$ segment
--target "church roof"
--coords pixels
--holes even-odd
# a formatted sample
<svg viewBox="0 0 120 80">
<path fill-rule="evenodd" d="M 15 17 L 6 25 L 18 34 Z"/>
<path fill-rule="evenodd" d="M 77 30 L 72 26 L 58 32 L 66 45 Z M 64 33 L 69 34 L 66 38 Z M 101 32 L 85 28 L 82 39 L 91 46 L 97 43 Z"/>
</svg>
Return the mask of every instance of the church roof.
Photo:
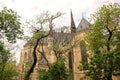
<svg viewBox="0 0 120 80">
<path fill-rule="evenodd" d="M 84 18 L 83 17 L 79 24 L 76 30 L 76 32 L 81 32 L 79 31 L 85 30 L 90 28 L 90 23 Z"/>
<path fill-rule="evenodd" d="M 65 33 L 57 32 L 53 35 L 54 39 L 54 42 L 57 43 L 62 42 L 60 43 L 65 43 L 70 40 L 71 40 L 72 36 L 71 37 L 71 33 Z"/>
<path fill-rule="evenodd" d="M 68 41 L 72 39 L 71 33 L 66 33 L 58 32 L 54 32 L 53 37 L 54 43 L 67 43 Z M 42 39 L 41 40 L 40 42 L 45 44 L 49 42 L 48 41 L 49 36 L 47 37 L 46 37 Z"/>
<path fill-rule="evenodd" d="M 72 37 L 71 33 L 58 32 L 54 32 L 52 35 L 54 42 L 55 43 L 66 43 L 72 39 Z M 79 24 L 76 30 L 76 32 L 79 32 L 90 28 L 90 23 L 84 18 L 83 17 Z M 40 40 L 40 43 L 47 44 L 49 39 L 48 39 L 50 36 L 43 38 Z"/>
</svg>

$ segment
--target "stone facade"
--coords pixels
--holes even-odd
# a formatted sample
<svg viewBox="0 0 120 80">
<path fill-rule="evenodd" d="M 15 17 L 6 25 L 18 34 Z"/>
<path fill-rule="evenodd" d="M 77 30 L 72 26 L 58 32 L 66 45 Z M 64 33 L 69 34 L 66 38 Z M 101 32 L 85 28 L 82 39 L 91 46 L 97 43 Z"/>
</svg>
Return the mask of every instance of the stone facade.
<svg viewBox="0 0 120 80">
<path fill-rule="evenodd" d="M 69 57 L 67 57 L 66 66 L 69 68 L 73 69 L 73 80 L 80 80 L 80 78 L 84 76 L 83 71 L 80 71 L 78 68 L 80 64 L 81 60 L 82 62 L 86 61 L 85 62 L 87 61 L 88 62 L 86 55 L 86 51 L 85 46 L 83 43 L 84 43 L 84 36 L 85 32 L 89 30 L 90 25 L 88 21 L 84 18 L 83 17 L 77 28 L 76 29 L 74 21 L 73 16 L 71 11 L 71 26 L 70 24 L 71 33 L 62 33 L 64 32 L 60 33 L 56 32 L 53 31 L 53 35 L 54 36 L 52 36 L 48 36 L 48 37 L 42 40 L 42 44 L 38 44 L 40 45 L 36 48 L 39 49 L 41 52 L 43 48 L 44 50 L 45 56 L 46 56 L 50 64 L 51 63 L 52 63 L 56 61 L 56 58 L 54 54 L 51 54 L 54 52 L 49 50 L 51 49 L 49 49 L 52 44 L 53 46 L 53 37 L 57 39 L 58 41 L 63 40 L 60 42 L 65 42 L 66 40 L 70 40 L 71 38 L 71 43 L 76 45 L 73 45 L 75 46 L 64 54 Z M 33 49 L 33 47 L 29 42 L 25 44 L 23 49 L 21 53 L 20 60 L 20 62 L 18 66 L 18 70 L 20 73 L 20 75 L 19 80 L 23 80 L 23 75 L 26 68 L 26 62 L 30 62 L 31 64 L 33 61 L 32 53 Z M 31 80 L 38 80 L 36 79 L 37 75 L 37 71 L 36 70 L 37 68 L 48 69 L 47 64 L 46 66 L 46 61 L 37 50 L 37 62 L 34 72 L 32 73 Z M 31 65 L 28 63 L 27 66 Z M 115 78 L 115 80 L 119 80 L 117 79 Z"/>
</svg>

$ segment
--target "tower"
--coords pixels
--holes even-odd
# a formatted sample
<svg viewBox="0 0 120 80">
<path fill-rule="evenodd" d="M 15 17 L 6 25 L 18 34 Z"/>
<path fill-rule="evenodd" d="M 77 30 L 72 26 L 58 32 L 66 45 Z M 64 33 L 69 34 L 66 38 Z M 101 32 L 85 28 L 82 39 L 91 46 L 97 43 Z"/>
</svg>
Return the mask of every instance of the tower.
<svg viewBox="0 0 120 80">
<path fill-rule="evenodd" d="M 71 29 L 71 33 L 75 33 L 76 31 L 76 29 L 73 17 L 72 10 L 71 11 L 70 15 L 71 17 L 71 23 L 70 27 Z"/>
</svg>

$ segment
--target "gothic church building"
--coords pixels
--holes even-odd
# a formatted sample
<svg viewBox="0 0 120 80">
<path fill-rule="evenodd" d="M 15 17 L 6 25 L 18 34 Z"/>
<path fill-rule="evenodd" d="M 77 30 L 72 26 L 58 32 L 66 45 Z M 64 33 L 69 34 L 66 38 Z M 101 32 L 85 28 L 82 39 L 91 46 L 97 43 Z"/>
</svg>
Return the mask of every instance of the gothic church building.
<svg viewBox="0 0 120 80">
<path fill-rule="evenodd" d="M 66 43 L 67 43 L 68 40 L 70 40 L 72 44 L 75 44 L 71 49 L 64 53 L 67 55 L 64 55 L 69 57 L 67 57 L 66 66 L 69 68 L 73 70 L 73 80 L 81 80 L 79 79 L 83 76 L 83 72 L 78 69 L 78 68 L 80 64 L 80 62 L 85 63 L 83 62 L 88 62 L 88 60 L 86 54 L 86 48 L 85 43 L 83 39 L 84 39 L 85 32 L 89 30 L 90 24 L 85 18 L 82 18 L 78 26 L 79 27 L 76 27 L 74 21 L 72 11 L 70 15 L 71 19 L 70 26 L 71 33 L 60 32 L 56 32 L 53 30 L 52 34 L 51 34 L 47 37 L 41 40 L 41 42 L 38 47 L 38 48 L 41 52 L 44 47 L 44 51 L 46 57 L 49 62 L 49 63 L 53 63 L 56 59 L 56 56 L 60 56 L 58 55 L 51 54 L 55 52 L 54 51 L 50 51 L 49 47 L 54 43 L 54 42 L 59 43 L 59 42 L 63 44 Z M 25 67 L 28 66 L 29 66 L 29 64 L 27 65 L 26 66 L 25 62 L 30 61 L 32 63 L 33 58 L 32 56 L 33 46 L 28 42 L 25 44 L 20 56 L 20 62 L 18 66 L 18 69 L 20 73 L 20 78 L 18 79 L 22 80 L 24 71 L 25 71 Z M 37 53 L 37 63 L 35 68 L 34 73 L 32 73 L 31 79 L 33 80 L 37 80 L 36 77 L 37 77 L 37 73 L 36 69 L 39 67 L 44 68 L 42 69 L 46 69 L 48 68 L 46 59 L 43 57 L 42 57 L 40 53 L 36 51 Z M 42 45 L 43 47 L 39 47 Z"/>
</svg>

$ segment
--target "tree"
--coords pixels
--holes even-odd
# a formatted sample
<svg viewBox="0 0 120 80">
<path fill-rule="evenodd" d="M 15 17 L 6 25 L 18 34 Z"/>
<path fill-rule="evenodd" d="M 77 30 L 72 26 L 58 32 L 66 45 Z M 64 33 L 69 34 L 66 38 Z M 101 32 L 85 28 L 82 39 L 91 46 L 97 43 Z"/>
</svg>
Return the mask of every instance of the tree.
<svg viewBox="0 0 120 80">
<path fill-rule="evenodd" d="M 10 55 L 10 52 L 5 49 L 3 44 L 4 43 L 0 42 L 0 51 L 1 49 L 0 54 L 0 59 L 1 71 L 5 72 L 4 71 L 4 69 L 6 64 L 9 59 Z"/>
<path fill-rule="evenodd" d="M 70 80 L 72 74 L 70 70 L 66 68 L 65 63 L 65 58 L 61 56 L 62 57 L 59 57 L 57 61 L 52 64 L 51 63 L 51 68 L 48 70 L 47 71 L 45 70 L 40 69 L 38 70 L 39 74 L 39 80 Z"/>
<path fill-rule="evenodd" d="M 0 78 L 3 80 L 9 80 L 16 76 L 18 74 L 15 69 L 15 63 L 12 61 L 11 61 L 10 57 L 11 59 L 11 54 L 8 49 L 7 51 L 4 47 L 4 46 L 2 42 L 0 42 Z"/>
<path fill-rule="evenodd" d="M 65 54 L 65 53 L 70 51 L 71 47 L 73 47 L 72 43 L 71 45 L 72 36 L 71 38 L 71 33 L 70 32 L 66 32 L 64 31 L 68 29 L 69 28 L 65 26 L 63 27 L 60 29 L 58 29 L 62 31 L 56 32 L 58 31 L 54 32 L 53 31 L 52 37 L 53 35 L 53 43 L 51 47 L 50 45 L 50 50 L 51 48 L 54 52 L 54 54 L 57 60 L 61 55 Z M 64 35 L 64 36 L 63 37 L 63 35 Z"/>
<path fill-rule="evenodd" d="M 49 14 L 48 11 L 42 14 L 36 19 L 35 18 L 35 23 L 33 23 L 37 25 L 34 27 L 38 27 L 39 28 L 34 28 L 33 24 L 31 25 L 28 21 L 28 25 L 31 26 L 35 34 L 33 36 L 31 40 L 32 43 L 34 43 L 34 46 L 32 54 L 33 54 L 33 60 L 34 58 L 33 63 L 32 65 L 31 65 L 29 70 L 28 70 L 26 75 L 25 76 L 25 80 L 29 80 L 31 73 L 33 72 L 37 62 L 37 58 L 36 53 L 38 45 L 41 39 L 45 38 L 46 37 L 50 34 L 51 34 L 53 26 L 53 20 L 57 18 L 62 15 L 60 12 L 59 12 L 54 15 Z M 47 26 L 51 29 L 47 32 L 49 33 L 45 33 L 45 31 L 43 31 L 44 26 L 47 27 Z"/>
<path fill-rule="evenodd" d="M 5 43 L 3 43 L 5 39 L 6 42 L 15 43 L 17 38 L 20 38 L 23 33 L 23 32 L 20 25 L 21 24 L 20 21 L 20 16 L 18 16 L 16 12 L 15 13 L 12 9 L 8 9 L 5 7 L 4 6 L 3 10 L 0 11 L 0 74 L 1 72 L 0 77 L 2 80 L 8 80 L 12 79 L 10 78 L 16 75 L 13 74 L 17 72 L 14 70 L 15 66 L 13 66 L 11 59 L 12 58 L 11 55 L 10 50 L 9 50 L 5 47 Z"/>
<path fill-rule="evenodd" d="M 7 38 L 8 41 L 13 43 L 16 42 L 16 39 L 21 37 L 22 33 L 23 33 L 20 25 L 21 24 L 20 21 L 20 16 L 18 16 L 16 12 L 15 12 L 11 9 L 7 9 L 5 6 L 4 9 L 0 11 L 0 39 L 5 38 Z"/>
<path fill-rule="evenodd" d="M 93 80 L 112 80 L 112 76 L 115 75 L 115 76 L 119 75 L 120 71 L 120 67 L 119 69 L 120 64 L 118 64 L 118 63 L 120 59 L 119 48 L 120 50 L 120 37 L 119 39 L 120 31 L 120 5 L 116 3 L 113 4 L 111 3 L 107 5 L 103 5 L 96 13 L 92 15 L 92 19 L 94 22 L 92 29 L 86 33 L 86 38 L 85 38 L 87 45 L 88 43 L 88 48 L 89 52 L 93 55 L 88 57 L 90 57 L 90 62 L 87 64 L 82 66 L 82 67 L 86 67 L 87 66 L 88 71 L 85 71 L 85 76 L 87 76 L 91 78 Z"/>
</svg>

